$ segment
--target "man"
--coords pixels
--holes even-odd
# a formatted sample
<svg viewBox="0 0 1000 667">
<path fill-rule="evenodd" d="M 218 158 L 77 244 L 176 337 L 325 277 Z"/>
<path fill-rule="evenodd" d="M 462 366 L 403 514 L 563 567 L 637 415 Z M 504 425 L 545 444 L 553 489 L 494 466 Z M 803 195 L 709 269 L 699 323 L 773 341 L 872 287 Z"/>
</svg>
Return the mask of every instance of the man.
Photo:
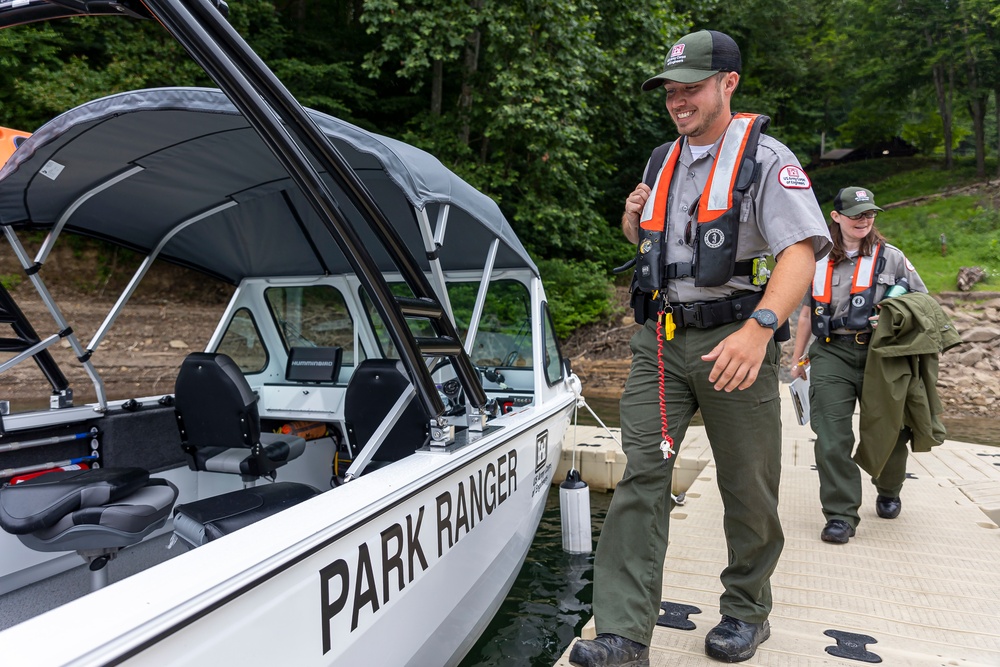
<svg viewBox="0 0 1000 667">
<path fill-rule="evenodd" d="M 770 578 L 784 544 L 777 509 L 780 457 L 779 347 L 773 334 L 801 301 L 819 259 L 830 250 L 829 234 L 808 178 L 789 149 L 763 133 L 767 118 L 731 113 L 730 101 L 740 79 L 741 57 L 735 41 L 719 31 L 701 31 L 684 36 L 670 49 L 662 73 L 643 83 L 642 90 L 665 89 L 667 109 L 681 136 L 663 159 L 654 150 L 645 179 L 627 198 L 622 222 L 623 234 L 638 246 L 633 304 L 642 327 L 632 338 L 633 361 L 621 402 L 623 445 L 628 460 L 623 479 L 616 488 L 598 545 L 595 563 L 594 605 L 598 638 L 575 643 L 569 662 L 580 667 L 648 665 L 648 647 L 660 609 L 662 574 L 668 536 L 672 466 L 692 415 L 700 408 L 712 447 L 724 506 L 729 563 L 722 573 L 721 622 L 706 635 L 706 653 L 726 662 L 746 661 L 769 635 Z M 769 280 L 761 259 L 769 253 L 778 259 Z"/>
</svg>

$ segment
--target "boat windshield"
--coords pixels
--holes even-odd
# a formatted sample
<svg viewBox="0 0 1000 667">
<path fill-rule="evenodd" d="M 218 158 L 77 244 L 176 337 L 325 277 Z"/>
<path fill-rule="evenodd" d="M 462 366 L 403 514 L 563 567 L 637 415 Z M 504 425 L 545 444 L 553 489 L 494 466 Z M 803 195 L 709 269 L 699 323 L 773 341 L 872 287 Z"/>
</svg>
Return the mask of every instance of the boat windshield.
<svg viewBox="0 0 1000 667">
<path fill-rule="evenodd" d="M 513 371 L 506 373 L 506 385 L 511 389 L 532 391 L 532 320 L 530 295 L 525 285 L 517 280 L 499 280 L 490 283 L 474 342 L 468 349 L 471 360 L 477 367 Z M 457 332 L 465 345 L 479 287 L 478 283 L 462 282 L 449 282 L 447 286 L 449 299 L 454 313 Z M 383 357 L 396 358 L 396 351 L 382 321 L 370 300 L 362 288 L 361 295 Z M 430 321 L 414 318 L 408 321 L 412 334 L 417 337 L 433 336 Z M 393 291 L 403 294 L 409 292 L 404 284 L 393 283 Z M 491 382 L 487 379 L 484 384 L 489 389 Z"/>
</svg>

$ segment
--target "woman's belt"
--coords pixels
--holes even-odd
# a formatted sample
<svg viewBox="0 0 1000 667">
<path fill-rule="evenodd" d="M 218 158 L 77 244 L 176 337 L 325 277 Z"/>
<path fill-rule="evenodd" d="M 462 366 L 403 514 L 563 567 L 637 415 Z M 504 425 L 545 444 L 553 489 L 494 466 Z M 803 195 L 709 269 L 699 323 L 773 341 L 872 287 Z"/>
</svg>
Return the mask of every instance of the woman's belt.
<svg viewBox="0 0 1000 667">
<path fill-rule="evenodd" d="M 836 334 L 831 334 L 830 337 L 832 340 L 836 340 L 852 342 L 859 345 L 867 345 L 870 341 L 872 334 L 871 330 L 852 333 Z"/>
</svg>

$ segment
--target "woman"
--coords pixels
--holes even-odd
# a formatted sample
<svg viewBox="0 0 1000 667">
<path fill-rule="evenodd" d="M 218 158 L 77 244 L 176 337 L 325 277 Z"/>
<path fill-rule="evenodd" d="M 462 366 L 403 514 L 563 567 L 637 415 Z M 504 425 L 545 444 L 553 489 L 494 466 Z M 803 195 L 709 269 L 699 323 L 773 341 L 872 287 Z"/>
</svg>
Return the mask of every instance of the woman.
<svg viewBox="0 0 1000 667">
<path fill-rule="evenodd" d="M 841 189 L 835 198 L 831 229 L 833 248 L 828 257 L 819 260 L 811 291 L 806 294 L 798 321 L 791 376 L 805 378 L 805 365 L 799 360 L 809 360 L 810 423 L 816 435 L 815 456 L 820 482 L 820 499 L 827 522 L 821 534 L 821 540 L 842 545 L 855 535 L 860 518 L 858 512 L 862 499 L 861 473 L 851 456 L 855 442 L 852 419 L 856 403 L 860 400 L 869 342 L 877 316 L 877 305 L 883 298 L 907 291 L 928 292 L 916 271 L 899 249 L 887 243 L 873 224 L 880 209 L 875 203 L 872 191 L 852 186 Z M 910 429 L 904 427 L 880 476 L 871 480 L 877 489 L 876 512 L 880 518 L 894 519 L 901 510 L 900 492 L 904 479 Z M 805 357 L 804 352 L 811 333 L 817 336 Z"/>
</svg>

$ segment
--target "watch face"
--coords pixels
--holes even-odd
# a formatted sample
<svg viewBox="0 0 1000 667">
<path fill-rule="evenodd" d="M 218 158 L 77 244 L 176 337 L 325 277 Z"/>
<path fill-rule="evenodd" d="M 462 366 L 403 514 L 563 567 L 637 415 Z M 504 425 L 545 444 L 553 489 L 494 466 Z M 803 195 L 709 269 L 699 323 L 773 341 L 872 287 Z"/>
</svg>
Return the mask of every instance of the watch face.
<svg viewBox="0 0 1000 667">
<path fill-rule="evenodd" d="M 762 310 L 755 311 L 752 316 L 763 326 L 774 327 L 777 323 L 777 317 L 775 313 L 767 309 L 760 309 Z"/>
</svg>

